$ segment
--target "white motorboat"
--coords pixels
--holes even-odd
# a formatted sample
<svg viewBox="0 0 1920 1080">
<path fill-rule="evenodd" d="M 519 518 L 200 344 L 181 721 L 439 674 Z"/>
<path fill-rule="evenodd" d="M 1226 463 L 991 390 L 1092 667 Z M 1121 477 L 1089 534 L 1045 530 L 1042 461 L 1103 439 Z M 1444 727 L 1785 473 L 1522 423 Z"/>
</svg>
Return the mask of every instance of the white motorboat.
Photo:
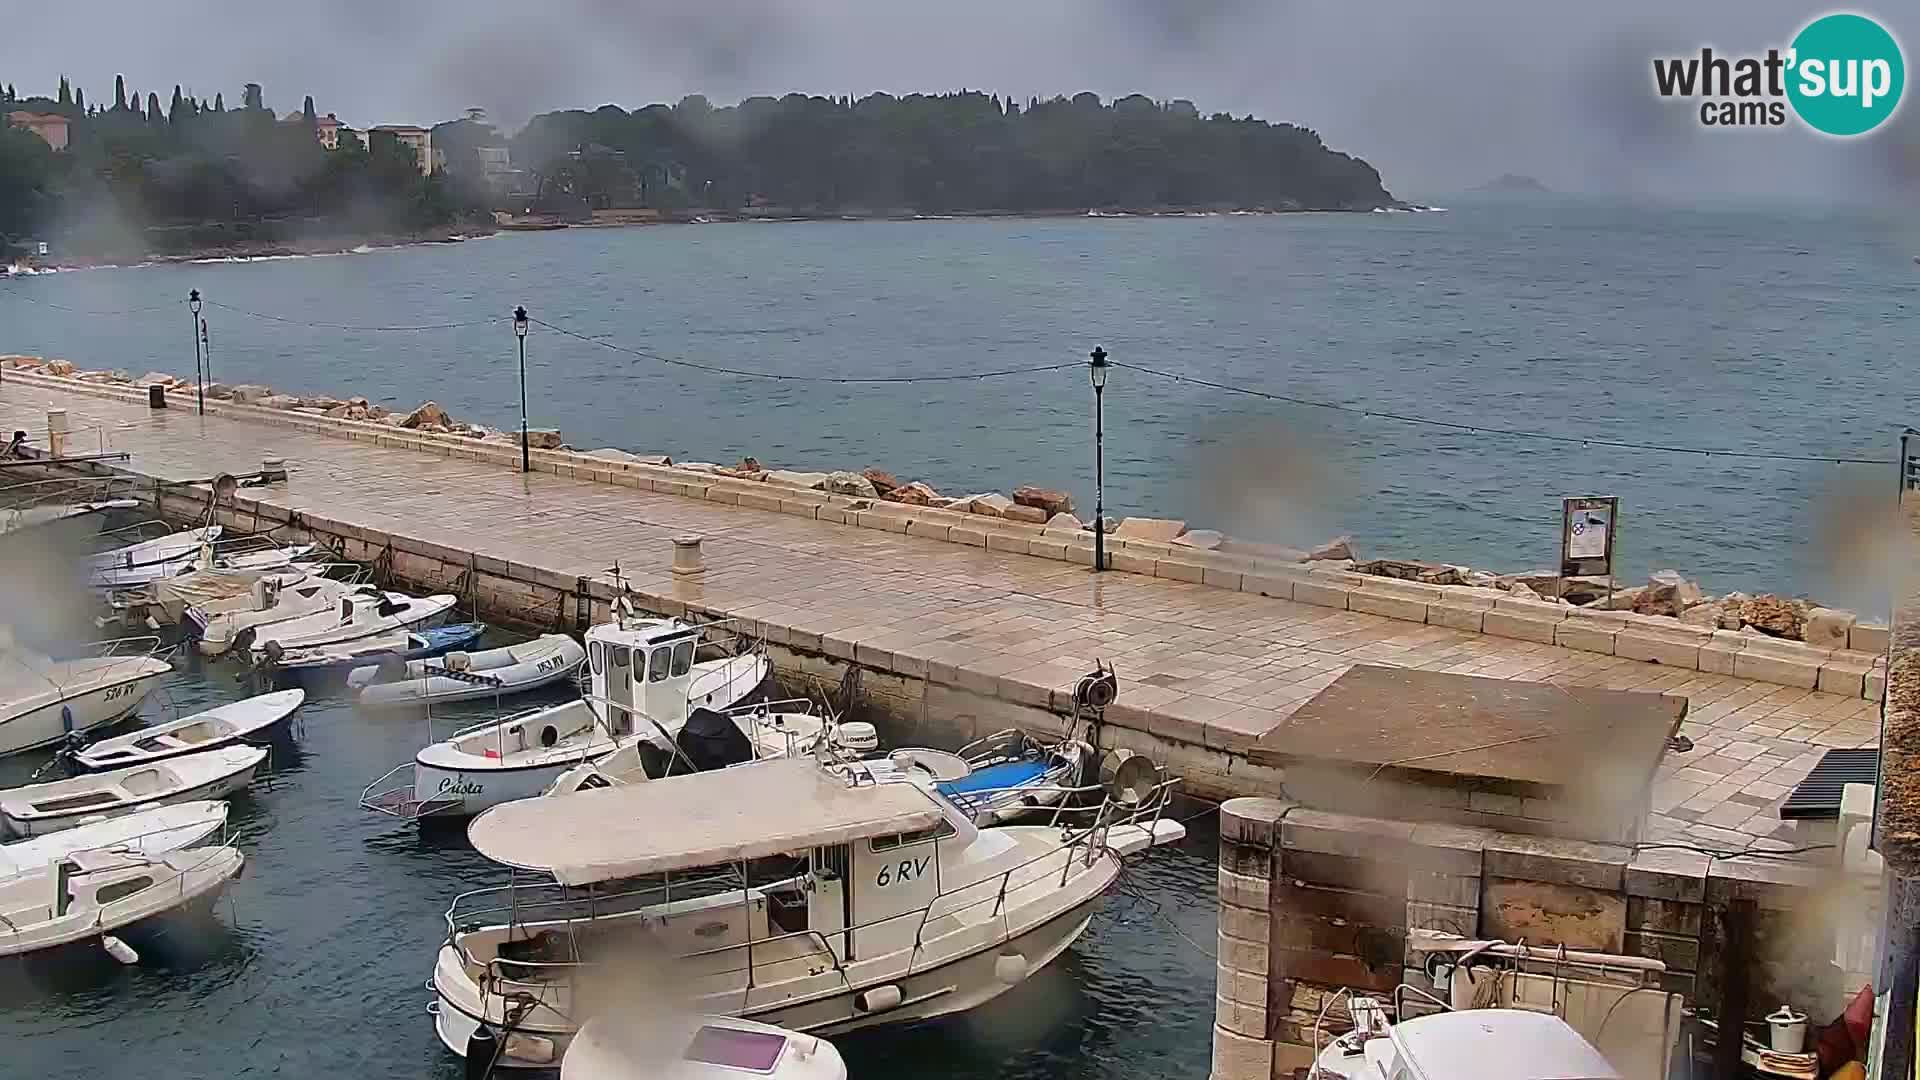
<svg viewBox="0 0 1920 1080">
<path fill-rule="evenodd" d="M 109 603 L 117 609 L 152 617 L 162 625 L 182 622 L 188 607 L 196 607 L 205 617 L 243 610 L 258 610 L 270 605 L 265 596 L 307 583 L 307 579 L 326 580 L 319 572 L 328 568 L 301 563 L 276 569 L 235 570 L 218 568 L 195 569 L 110 595 Z"/>
<path fill-rule="evenodd" d="M 887 759 L 896 769 L 922 774 L 933 781 L 940 792 L 971 815 L 977 824 L 987 826 L 1006 822 L 1060 804 L 1066 792 L 1076 787 L 1092 754 L 1091 746 L 1079 740 L 1044 741 L 1016 729 L 1007 729 L 976 741 L 953 753 L 923 748 L 905 748 L 891 752 Z"/>
<path fill-rule="evenodd" d="M 305 691 L 298 688 L 258 695 L 91 744 L 71 755 L 75 763 L 87 771 L 102 771 L 152 763 L 189 754 L 200 753 L 241 742 L 268 738 L 273 728 L 279 726 L 305 701 Z"/>
<path fill-rule="evenodd" d="M 94 939 L 133 928 L 144 921 L 209 904 L 240 873 L 245 861 L 237 848 L 226 846 L 177 851 L 156 857 L 125 851 L 85 850 L 0 881 L 0 956 L 18 955 Z"/>
<path fill-rule="evenodd" d="M 673 1013 L 639 1012 L 630 1009 L 587 1021 L 573 1039 L 560 1066 L 560 1080 L 738 1080 L 746 1075 L 778 1080 L 846 1080 L 847 1068 L 836 1047 L 825 1039 L 737 1018 L 713 1016 L 689 1017 Z"/>
<path fill-rule="evenodd" d="M 88 517 L 104 518 L 106 514 L 115 511 L 136 509 L 139 505 L 135 499 L 108 499 L 67 504 L 59 503 L 48 503 L 0 509 L 0 537 L 54 523 Z"/>
<path fill-rule="evenodd" d="M 1352 1030 L 1321 1045 L 1321 1021 L 1313 1029 L 1316 1060 L 1307 1075 L 1314 1080 L 1396 1080 L 1416 1076 L 1435 1080 L 1610 1080 L 1666 1077 L 1682 1024 L 1684 996 L 1663 986 L 1665 963 L 1648 958 L 1465 938 L 1414 928 L 1405 939 L 1408 951 L 1427 954 L 1423 969 L 1436 994 L 1403 984 L 1390 1000 L 1352 994 L 1347 1007 Z"/>
<path fill-rule="evenodd" d="M 56 745 L 76 733 L 84 733 L 123 719 L 135 711 L 171 669 L 170 663 L 150 653 L 113 655 L 117 643 L 106 643 L 108 655 L 57 660 L 12 642 L 11 634 L 0 626 L 0 756 Z M 151 639 L 143 639 L 141 644 L 158 644 Z"/>
<path fill-rule="evenodd" d="M 192 801 L 222 799 L 245 789 L 270 754 L 265 747 L 235 745 L 161 762 L 0 791 L 0 824 L 14 836 L 28 838 L 151 807 Z"/>
<path fill-rule="evenodd" d="M 1107 801 L 1044 825 L 1009 825 L 983 831 L 954 804 L 919 782 L 874 780 L 797 757 L 497 806 L 474 819 L 467 834 L 479 853 L 517 870 L 552 876 L 553 884 L 479 890 L 455 898 L 433 971 L 437 1033 L 450 1050 L 462 1054 L 479 1026 L 511 1032 L 495 1060 L 508 1067 L 549 1067 L 577 1031 L 577 1017 L 606 1015 L 643 967 L 648 984 L 675 988 L 689 1011 L 739 1016 L 815 1035 L 925 1019 L 977 1007 L 1043 968 L 1077 939 L 1120 874 L 1122 857 L 1185 836 L 1181 824 L 1161 816 L 1174 782 L 1136 756 L 1117 769 Z"/>
<path fill-rule="evenodd" d="M 37 870 L 80 851 L 107 849 L 128 851 L 154 857 L 197 845 L 225 829 L 230 805 L 220 801 L 197 801 L 163 806 L 100 821 L 94 821 L 34 838 L 0 845 L 0 877 Z"/>
<path fill-rule="evenodd" d="M 210 525 L 167 534 L 89 556 L 88 565 L 92 585 L 101 588 L 133 587 L 161 578 L 174 576 L 179 569 L 192 563 L 204 547 L 218 540 L 223 530 L 220 525 Z"/>
<path fill-rule="evenodd" d="M 592 626 L 586 634 L 590 692 L 581 700 L 527 711 L 473 726 L 432 744 L 370 784 L 361 797 L 363 807 L 405 818 L 470 816 L 499 803 L 540 795 L 560 774 L 582 763 L 598 761 L 645 742 L 670 755 L 675 737 L 695 708 L 726 709 L 759 689 L 770 673 L 770 661 L 759 651 L 696 663 L 702 628 L 670 619 L 635 618 L 624 614 L 618 621 Z M 413 782 L 393 784 L 396 777 L 410 769 Z"/>
<path fill-rule="evenodd" d="M 738 706 L 723 710 L 696 708 L 674 738 L 674 750 L 666 753 L 650 742 L 635 742 L 602 759 L 580 763 L 560 775 L 541 794 L 555 796 L 583 790 L 641 782 L 662 776 L 730 767 L 745 763 L 826 752 L 833 759 L 853 759 L 878 749 L 878 737 L 872 725 L 862 722 L 839 723 L 817 716 L 810 702 L 795 699 Z"/>
<path fill-rule="evenodd" d="M 244 594 L 202 604 L 187 604 L 181 615 L 203 656 L 221 656 L 236 645 L 244 631 L 253 630 L 256 637 L 293 622 L 340 611 L 342 603 L 352 594 L 371 587 L 354 585 L 323 577 L 303 574 L 291 583 L 276 577 L 261 577 Z"/>
<path fill-rule="evenodd" d="M 248 627 L 237 636 L 234 647 L 245 646 L 253 663 L 271 660 L 291 649 L 338 645 L 419 627 L 433 626 L 450 614 L 458 599 L 450 594 L 436 594 L 421 598 L 364 586 L 342 595 L 336 607 L 286 621 Z"/>
<path fill-rule="evenodd" d="M 401 706 L 451 702 L 503 696 L 540 687 L 573 676 L 587 656 L 583 647 L 566 634 L 546 634 L 524 643 L 473 652 L 457 651 L 438 657 L 367 666 L 355 669 L 347 678 L 360 704 L 370 706 Z"/>
</svg>

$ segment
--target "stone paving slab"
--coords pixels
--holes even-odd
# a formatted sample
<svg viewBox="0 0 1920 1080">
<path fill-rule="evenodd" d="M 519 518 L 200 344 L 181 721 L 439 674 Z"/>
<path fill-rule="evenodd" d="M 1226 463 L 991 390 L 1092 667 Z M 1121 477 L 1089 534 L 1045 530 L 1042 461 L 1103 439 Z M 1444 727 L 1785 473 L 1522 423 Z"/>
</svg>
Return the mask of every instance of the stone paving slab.
<svg viewBox="0 0 1920 1080">
<path fill-rule="evenodd" d="M 1777 817 L 1777 805 L 1829 747 L 1875 745 L 1878 707 L 1874 701 L 1590 652 L 1132 574 L 1095 575 L 1074 564 L 705 500 L 510 469 L 230 418 L 204 417 L 14 381 L 0 381 L 0 430 L 24 429 L 40 445 L 48 407 L 68 408 L 72 453 L 127 450 L 138 474 L 179 481 L 254 470 L 264 455 L 284 457 L 293 475 L 285 486 L 248 491 L 266 503 L 428 540 L 476 557 L 602 580 L 616 560 L 638 590 L 674 595 L 670 538 L 702 534 L 707 568 L 694 601 L 847 660 L 883 654 L 901 670 L 922 666 L 937 681 L 1020 702 L 1066 687 L 1098 659 L 1117 665 L 1122 681 L 1121 705 L 1153 727 L 1217 748 L 1243 750 L 1356 663 L 1688 696 L 1693 706 L 1682 732 L 1694 741 L 1693 753 L 1666 755 L 1653 788 L 1652 839 L 1686 838 L 1718 847 L 1788 846 L 1799 842 Z"/>
</svg>

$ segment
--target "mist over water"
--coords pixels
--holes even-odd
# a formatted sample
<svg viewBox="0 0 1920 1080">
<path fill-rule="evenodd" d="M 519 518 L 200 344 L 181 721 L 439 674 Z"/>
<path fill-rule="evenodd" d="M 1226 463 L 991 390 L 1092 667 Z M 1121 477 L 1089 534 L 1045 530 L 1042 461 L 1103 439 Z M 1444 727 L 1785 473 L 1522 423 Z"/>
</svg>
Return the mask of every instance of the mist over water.
<svg viewBox="0 0 1920 1080">
<path fill-rule="evenodd" d="M 299 392 L 364 395 L 400 409 L 433 397 L 461 418 L 509 428 L 519 423 L 516 353 L 506 313 L 523 302 L 537 319 L 652 355 L 815 378 L 959 373 L 1078 362 L 1098 343 L 1122 363 L 1355 408 L 1582 438 L 1891 461 L 1898 432 L 1920 409 L 1902 370 L 1913 336 L 1920 236 L 1910 223 L 1871 212 L 1753 206 L 1707 210 L 1559 199 L 1479 200 L 1437 214 L 752 224 L 527 234 L 337 257 L 84 271 L 0 283 L 0 349 L 69 357 L 84 367 L 192 372 L 186 291 L 208 296 L 215 378 Z M 1890 468 L 1635 451 L 1423 427 L 1211 390 L 1118 369 L 1105 392 L 1108 513 L 1172 516 L 1253 539 L 1302 546 L 1351 531 L 1363 552 L 1515 571 L 1552 565 L 1561 496 L 1612 493 L 1623 499 L 1619 554 L 1626 574 L 1674 566 L 1715 588 L 1810 593 L 1872 610 L 1881 590 L 1844 572 L 1831 507 L 1894 484 Z M 1031 483 L 1071 488 L 1084 517 L 1093 509 L 1092 394 L 1081 369 L 992 380 L 878 386 L 720 377 L 535 329 L 527 342 L 532 424 L 561 427 L 570 444 L 811 469 L 881 467 L 958 495 Z M 409 326 L 492 319 L 489 324 L 397 334 L 305 325 Z"/>
</svg>

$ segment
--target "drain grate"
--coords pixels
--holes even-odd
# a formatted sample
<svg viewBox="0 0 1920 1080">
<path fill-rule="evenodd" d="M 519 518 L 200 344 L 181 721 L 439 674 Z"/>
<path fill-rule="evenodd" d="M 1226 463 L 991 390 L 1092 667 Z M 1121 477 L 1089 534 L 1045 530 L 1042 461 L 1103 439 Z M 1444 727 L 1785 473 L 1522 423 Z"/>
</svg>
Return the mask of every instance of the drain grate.
<svg viewBox="0 0 1920 1080">
<path fill-rule="evenodd" d="M 1838 819 L 1843 787 L 1850 783 L 1877 784 L 1880 753 L 1877 748 L 1829 749 L 1803 782 L 1795 787 L 1779 811 L 1781 820 L 1813 820 Z"/>
</svg>

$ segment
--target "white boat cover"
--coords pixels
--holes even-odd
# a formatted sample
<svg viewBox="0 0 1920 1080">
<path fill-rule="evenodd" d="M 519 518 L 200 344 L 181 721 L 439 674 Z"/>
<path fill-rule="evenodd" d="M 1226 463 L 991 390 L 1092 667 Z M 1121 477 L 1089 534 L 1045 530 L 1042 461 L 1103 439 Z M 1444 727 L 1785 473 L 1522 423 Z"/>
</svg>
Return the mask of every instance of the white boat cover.
<svg viewBox="0 0 1920 1080">
<path fill-rule="evenodd" d="M 516 868 L 552 873 L 562 884 L 580 885 L 683 868 L 709 866 L 844 843 L 863 838 L 934 827 L 945 817 L 931 795 L 907 783 L 851 785 L 808 759 L 784 759 L 551 798 L 523 799 L 483 811 L 469 826 L 468 835 L 476 849 L 494 861 Z"/>
</svg>

